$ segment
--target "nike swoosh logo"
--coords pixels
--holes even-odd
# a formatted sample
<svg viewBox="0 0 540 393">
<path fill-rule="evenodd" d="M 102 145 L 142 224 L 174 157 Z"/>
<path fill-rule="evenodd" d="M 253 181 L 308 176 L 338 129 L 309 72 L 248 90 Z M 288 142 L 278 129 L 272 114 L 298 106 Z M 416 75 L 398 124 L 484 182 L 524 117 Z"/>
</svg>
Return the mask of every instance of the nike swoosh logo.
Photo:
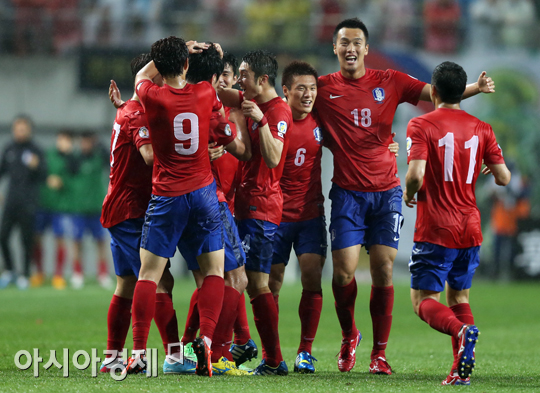
<svg viewBox="0 0 540 393">
<path fill-rule="evenodd" d="M 394 241 L 398 241 L 399 239 L 399 237 L 394 237 L 393 239 Z"/>
<path fill-rule="evenodd" d="M 343 95 L 335 96 L 331 94 L 330 95 L 330 99 L 335 99 L 336 98 L 343 97 Z"/>
<path fill-rule="evenodd" d="M 377 345 L 386 345 L 387 343 L 388 342 L 384 342 L 384 343 L 379 341 L 378 340 Z"/>
</svg>

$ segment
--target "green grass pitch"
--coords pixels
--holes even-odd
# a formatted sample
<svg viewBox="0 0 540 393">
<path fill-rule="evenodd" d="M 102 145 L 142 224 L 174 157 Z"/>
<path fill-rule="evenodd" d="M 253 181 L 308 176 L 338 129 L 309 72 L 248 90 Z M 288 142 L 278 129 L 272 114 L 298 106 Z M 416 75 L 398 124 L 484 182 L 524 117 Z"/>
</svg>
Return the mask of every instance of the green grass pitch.
<svg viewBox="0 0 540 393">
<path fill-rule="evenodd" d="M 344 374 L 338 371 L 336 355 L 340 347 L 340 330 L 333 306 L 331 287 L 325 282 L 323 313 L 312 355 L 318 358 L 316 375 L 298 375 L 292 372 L 300 334 L 297 311 L 301 289 L 300 284 L 285 284 L 280 295 L 280 335 L 283 354 L 291 373 L 286 377 L 227 377 L 165 376 L 161 374 L 155 379 L 136 374 L 119 383 L 106 374 L 93 378 L 89 370 L 79 371 L 70 363 L 70 377 L 62 378 L 62 371 L 54 367 L 44 371 L 43 364 L 49 360 L 49 350 L 56 350 L 58 362 L 62 362 L 62 348 L 69 348 L 71 356 L 76 350 L 104 349 L 106 341 L 106 314 L 112 292 L 90 285 L 79 291 L 71 290 L 57 291 L 48 286 L 23 292 L 10 288 L 0 292 L 0 322 L 2 337 L 0 341 L 0 392 L 215 392 L 413 392 L 426 392 L 455 390 L 473 392 L 540 391 L 540 290 L 537 283 L 503 284 L 475 282 L 471 294 L 472 306 L 481 335 L 477 348 L 477 366 L 473 374 L 471 387 L 443 387 L 439 384 L 446 376 L 452 360 L 450 338 L 431 329 L 412 312 L 407 283 L 396 284 L 393 327 L 387 351 L 387 357 L 395 372 L 392 376 L 377 376 L 368 374 L 372 335 L 368 304 L 371 285 L 359 282 L 356 319 L 364 338 L 357 352 L 357 363 L 352 372 Z M 180 279 L 176 284 L 174 297 L 181 333 L 194 283 Z M 22 371 L 15 366 L 14 355 L 21 349 L 31 351 L 38 347 L 45 362 L 40 365 L 38 378 L 33 377 L 33 368 Z M 153 324 L 147 346 L 159 348 L 160 373 L 164 355 L 157 329 Z M 260 341 L 252 323 L 251 334 L 259 346 Z M 130 330 L 126 347 L 131 347 L 132 339 Z M 257 362 L 252 360 L 250 366 L 255 367 Z"/>
</svg>

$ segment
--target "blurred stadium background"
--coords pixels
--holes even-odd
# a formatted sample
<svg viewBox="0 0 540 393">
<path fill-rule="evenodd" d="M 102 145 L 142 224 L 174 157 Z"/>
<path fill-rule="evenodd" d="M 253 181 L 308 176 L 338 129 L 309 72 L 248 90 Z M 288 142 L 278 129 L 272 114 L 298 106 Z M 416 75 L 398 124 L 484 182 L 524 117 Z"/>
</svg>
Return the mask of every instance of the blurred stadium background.
<svg viewBox="0 0 540 393">
<path fill-rule="evenodd" d="M 434 66 L 445 60 L 455 61 L 464 67 L 472 83 L 484 69 L 495 80 L 497 94 L 474 97 L 463 104 L 464 109 L 492 124 L 507 159 L 513 170 L 513 182 L 504 190 L 494 188 L 490 178 L 480 179 L 477 189 L 483 220 L 485 238 L 479 275 L 494 280 L 536 279 L 540 277 L 540 148 L 540 111 L 539 0 L 181 0 L 0 0 L 0 123 L 0 148 L 11 139 L 10 124 L 17 114 L 26 113 L 35 121 L 34 138 L 44 149 L 53 146 L 57 132 L 65 128 L 80 133 L 91 130 L 97 133 L 103 145 L 108 147 L 115 112 L 107 96 L 109 80 L 116 79 L 126 100 L 132 93 L 129 62 L 134 55 L 148 50 L 154 40 L 173 34 L 188 39 L 217 42 L 240 58 L 249 48 L 268 49 L 276 54 L 281 68 L 293 59 L 300 58 L 313 63 L 322 75 L 339 69 L 332 51 L 331 37 L 335 25 L 344 18 L 360 17 L 370 30 L 370 52 L 365 61 L 369 68 L 398 69 L 428 83 Z M 432 109 L 432 105 L 424 103 L 416 107 L 407 104 L 400 106 L 395 118 L 394 129 L 401 147 L 398 159 L 399 173 L 403 182 L 406 171 L 405 129 L 409 119 Z M 396 274 L 405 278 L 413 234 L 415 211 L 404 207 L 405 220 L 396 265 Z M 90 239 L 86 239 L 84 264 L 89 276 L 95 274 L 96 256 Z M 331 153 L 325 150 L 323 158 L 323 187 L 327 197 L 332 173 Z M 52 234 L 46 236 L 45 263 L 46 272 L 52 275 L 53 263 Z M 291 263 L 286 276 L 292 280 L 296 278 L 295 264 Z M 359 276 L 370 277 L 365 261 L 359 270 Z M 172 263 L 177 274 L 185 274 L 183 264 Z M 12 237 L 15 254 L 20 256 L 18 239 Z M 3 178 L 0 188 L 0 194 L 4 193 L 6 182 Z M 331 260 L 324 269 L 329 277 Z M 67 277 L 71 272 L 68 259 Z M 105 170 L 102 181 L 107 182 Z"/>
</svg>

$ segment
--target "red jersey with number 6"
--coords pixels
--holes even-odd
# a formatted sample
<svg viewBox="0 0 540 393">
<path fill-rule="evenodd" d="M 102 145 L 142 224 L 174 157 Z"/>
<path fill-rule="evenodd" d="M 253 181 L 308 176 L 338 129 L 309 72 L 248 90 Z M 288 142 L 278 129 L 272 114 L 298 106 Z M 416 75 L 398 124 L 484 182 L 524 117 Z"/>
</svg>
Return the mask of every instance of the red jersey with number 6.
<svg viewBox="0 0 540 393">
<path fill-rule="evenodd" d="M 332 181 L 344 189 L 365 192 L 376 192 L 385 191 L 398 186 L 400 182 L 397 176 L 397 167 L 395 155 L 388 150 L 388 146 L 392 141 L 392 123 L 398 105 L 406 101 L 416 106 L 425 83 L 410 76 L 394 70 L 380 70 L 366 69 L 365 75 L 358 79 L 347 79 L 339 72 L 319 77 L 318 84 L 318 91 L 315 107 L 325 133 L 325 145 L 332 151 L 334 158 L 334 175 Z"/>
<path fill-rule="evenodd" d="M 143 80 L 136 85 L 137 93 L 145 110 L 152 138 L 152 144 L 154 152 L 153 194 L 168 197 L 183 195 L 211 184 L 213 180 L 208 153 L 209 125 L 212 112 L 219 110 L 222 106 L 213 87 L 207 82 L 202 82 L 193 85 L 189 84 L 180 89 L 173 88 L 168 85 L 160 87 L 149 80 Z"/>
<path fill-rule="evenodd" d="M 309 220 L 324 215 L 324 197 L 322 193 L 321 174 L 322 140 L 322 130 L 311 112 L 304 120 L 294 120 L 289 137 L 289 144 L 282 177 L 280 183 L 283 195 L 283 209 L 282 222 L 295 222 Z"/>
<path fill-rule="evenodd" d="M 275 168 L 271 169 L 267 167 L 261 152 L 258 124 L 251 119 L 247 118 L 247 125 L 251 140 L 252 156 L 250 160 L 242 163 L 241 168 L 241 180 L 237 191 L 235 203 L 235 211 L 237 219 L 259 219 L 279 225 L 282 216 L 283 198 L 280 183 L 288 147 L 288 132 L 292 123 L 292 116 L 290 108 L 279 96 L 267 102 L 258 106 L 267 119 L 272 136 L 283 143 L 283 149 L 280 162 Z"/>
<path fill-rule="evenodd" d="M 490 125 L 461 110 L 444 108 L 440 108 L 427 114 L 413 119 L 409 122 L 407 130 L 407 145 L 408 163 L 412 160 L 427 160 L 423 184 L 417 195 L 417 217 L 414 238 L 414 242 L 427 242 L 450 248 L 466 248 L 480 245 L 482 241 L 479 209 L 476 204 L 475 185 L 483 163 L 489 164 L 503 164 L 504 162 L 501 149 Z"/>
<path fill-rule="evenodd" d="M 110 170 L 108 191 L 102 206 L 101 222 L 104 228 L 109 228 L 125 220 L 144 217 L 150 199 L 152 188 L 152 166 L 146 165 L 139 151 L 140 147 L 151 142 L 146 117 L 143 109 L 139 102 L 128 99 L 117 111 L 111 139 Z"/>
</svg>

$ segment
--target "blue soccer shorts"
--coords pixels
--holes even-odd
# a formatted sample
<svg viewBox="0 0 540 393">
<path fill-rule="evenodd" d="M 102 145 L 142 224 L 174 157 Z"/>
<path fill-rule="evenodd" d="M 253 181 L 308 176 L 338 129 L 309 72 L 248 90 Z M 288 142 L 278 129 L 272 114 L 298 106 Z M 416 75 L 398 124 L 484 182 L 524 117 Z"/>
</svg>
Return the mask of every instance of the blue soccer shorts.
<svg viewBox="0 0 540 393">
<path fill-rule="evenodd" d="M 330 230 L 332 250 L 338 250 L 357 245 L 364 245 L 368 251 L 371 245 L 383 245 L 398 249 L 401 225 L 403 224 L 402 205 L 403 192 L 400 186 L 381 192 L 362 192 L 346 190 L 333 183 L 329 196 L 332 201 Z"/>
<path fill-rule="evenodd" d="M 104 237 L 104 230 L 101 224 L 100 219 L 100 213 L 96 214 L 92 214 L 88 215 L 80 214 L 76 214 L 72 215 L 73 233 L 74 239 L 78 241 L 82 240 L 84 234 L 86 229 L 88 229 L 92 235 L 94 239 L 98 240 L 102 240 Z"/>
<path fill-rule="evenodd" d="M 56 213 L 44 211 L 39 211 L 35 217 L 35 232 L 38 234 L 43 234 L 48 227 L 52 227 L 55 237 L 63 237 L 65 233 L 64 224 L 64 216 L 60 213 Z"/>
<path fill-rule="evenodd" d="M 193 260 L 199 255 L 223 249 L 224 242 L 221 216 L 216 191 L 215 181 L 209 185 L 189 193 L 180 196 L 170 197 L 152 195 L 146 214 L 142 233 L 141 248 L 146 249 L 156 255 L 166 258 L 170 258 L 174 256 L 177 247 L 186 260 Z"/>
<path fill-rule="evenodd" d="M 134 275 L 138 276 L 141 267 L 140 256 L 140 245 L 142 230 L 144 221 L 143 217 L 136 219 L 128 219 L 108 229 L 111 237 L 111 248 L 116 276 L 127 276 Z"/>
<path fill-rule="evenodd" d="M 409 270 L 411 274 L 411 289 L 426 290 L 437 292 L 442 292 L 445 287 L 445 281 L 452 289 L 460 291 L 471 288 L 472 279 L 479 264 L 479 256 L 480 246 L 471 247 L 462 249 L 453 249 L 430 243 L 424 242 L 415 242 L 413 247 L 409 265 Z"/>
<path fill-rule="evenodd" d="M 275 235 L 273 247 L 274 252 L 272 264 L 279 264 L 283 263 L 287 266 L 292 248 L 293 246 L 297 256 L 307 253 L 317 254 L 326 257 L 327 251 L 327 234 L 325 217 L 321 216 L 316 218 L 308 220 L 296 222 L 281 222 Z"/>
<path fill-rule="evenodd" d="M 238 230 L 246 256 L 246 270 L 270 274 L 273 254 L 273 244 L 278 225 L 267 221 L 255 219 L 243 219 L 238 222 Z"/>
</svg>

